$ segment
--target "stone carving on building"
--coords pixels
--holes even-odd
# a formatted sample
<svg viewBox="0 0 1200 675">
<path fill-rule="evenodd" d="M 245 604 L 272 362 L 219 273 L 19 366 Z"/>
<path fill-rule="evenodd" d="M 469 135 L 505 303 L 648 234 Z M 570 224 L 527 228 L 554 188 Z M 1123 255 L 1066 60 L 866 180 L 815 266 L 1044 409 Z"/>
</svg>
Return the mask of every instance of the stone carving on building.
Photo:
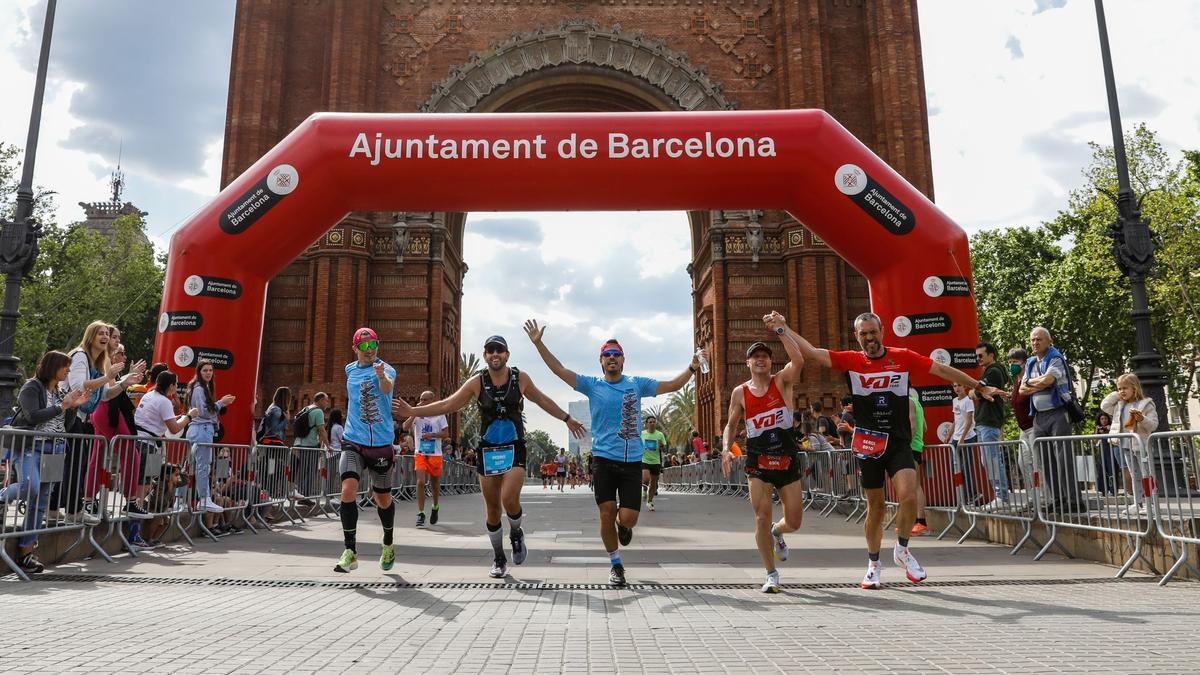
<svg viewBox="0 0 1200 675">
<path fill-rule="evenodd" d="M 525 75 L 546 68 L 563 65 L 590 65 L 629 73 L 659 88 L 683 110 L 716 110 L 737 108 L 736 103 L 725 99 L 722 86 L 708 78 L 705 68 L 692 65 L 687 55 L 667 48 L 663 41 L 646 38 L 641 33 L 624 31 L 619 24 L 607 29 L 592 19 L 566 19 L 553 28 L 540 27 L 533 31 L 519 34 L 494 45 L 486 55 L 472 53 L 466 65 L 450 67 L 450 77 L 434 85 L 434 94 L 419 107 L 422 112 L 467 112 L 500 86 Z"/>
<path fill-rule="evenodd" d="M 720 9 L 713 7 L 696 9 L 683 27 L 696 37 L 699 42 L 711 41 L 726 55 L 735 61 L 734 71 L 744 79 L 751 88 L 755 87 L 774 70 L 774 66 L 763 59 L 773 51 L 775 43 L 770 38 L 774 30 L 766 24 L 766 16 L 771 10 L 770 6 L 747 6 L 744 2 L 736 5 L 727 1 Z"/>
</svg>

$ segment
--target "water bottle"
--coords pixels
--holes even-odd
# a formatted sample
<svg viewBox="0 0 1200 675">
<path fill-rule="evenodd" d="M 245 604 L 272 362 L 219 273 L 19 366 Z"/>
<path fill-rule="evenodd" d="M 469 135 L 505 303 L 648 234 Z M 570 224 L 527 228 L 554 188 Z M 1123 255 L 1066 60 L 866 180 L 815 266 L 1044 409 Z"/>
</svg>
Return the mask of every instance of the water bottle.
<svg viewBox="0 0 1200 675">
<path fill-rule="evenodd" d="M 710 368 L 709 363 L 706 357 L 702 354 L 702 350 L 698 347 L 694 355 L 698 358 L 699 362 L 700 371 L 706 374 L 710 372 Z"/>
</svg>

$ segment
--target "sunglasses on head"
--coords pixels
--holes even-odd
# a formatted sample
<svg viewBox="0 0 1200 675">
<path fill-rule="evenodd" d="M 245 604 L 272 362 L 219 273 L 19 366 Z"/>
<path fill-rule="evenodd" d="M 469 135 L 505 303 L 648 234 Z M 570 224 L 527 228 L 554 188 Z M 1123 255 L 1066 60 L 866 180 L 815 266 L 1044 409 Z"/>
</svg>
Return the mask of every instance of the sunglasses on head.
<svg viewBox="0 0 1200 675">
<path fill-rule="evenodd" d="M 502 346 L 496 345 L 489 345 L 484 348 L 484 354 L 500 353 L 504 353 L 508 350 Z"/>
<path fill-rule="evenodd" d="M 623 356 L 623 352 L 619 350 L 613 349 L 609 349 L 601 352 L 601 357 L 618 357 Z"/>
<path fill-rule="evenodd" d="M 373 350 L 377 349 L 378 345 L 378 340 L 366 340 L 357 343 L 356 346 L 360 351 L 366 351 Z"/>
</svg>

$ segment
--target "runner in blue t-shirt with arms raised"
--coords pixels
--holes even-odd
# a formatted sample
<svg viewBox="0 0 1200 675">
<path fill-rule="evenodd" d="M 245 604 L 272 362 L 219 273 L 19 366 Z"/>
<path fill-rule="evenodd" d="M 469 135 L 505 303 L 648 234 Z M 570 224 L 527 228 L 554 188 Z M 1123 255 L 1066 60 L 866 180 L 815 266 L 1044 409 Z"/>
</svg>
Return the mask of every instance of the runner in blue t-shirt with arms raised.
<svg viewBox="0 0 1200 675">
<path fill-rule="evenodd" d="M 611 562 L 610 584 L 624 587 L 626 579 L 618 548 L 629 544 L 640 512 L 643 445 L 641 435 L 641 399 L 676 391 L 683 387 L 697 370 L 704 352 L 699 350 L 687 369 L 671 380 L 660 382 L 650 378 L 628 377 L 623 374 L 624 350 L 616 339 L 610 339 L 601 346 L 599 359 L 603 374 L 602 378 L 580 375 L 564 367 L 543 343 L 544 328 L 532 319 L 525 323 L 526 332 L 550 370 L 572 388 L 588 397 L 591 420 L 594 494 L 600 513 L 600 535 Z"/>
</svg>

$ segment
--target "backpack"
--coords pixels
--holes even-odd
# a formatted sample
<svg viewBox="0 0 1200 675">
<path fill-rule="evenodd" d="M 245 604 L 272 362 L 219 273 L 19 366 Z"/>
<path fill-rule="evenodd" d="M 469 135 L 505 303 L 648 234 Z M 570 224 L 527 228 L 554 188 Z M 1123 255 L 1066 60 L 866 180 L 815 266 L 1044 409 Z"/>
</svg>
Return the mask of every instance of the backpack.
<svg viewBox="0 0 1200 675">
<path fill-rule="evenodd" d="M 306 437 L 310 434 L 312 427 L 310 414 L 315 406 L 310 405 L 303 408 L 295 417 L 293 421 L 293 427 L 295 438 L 298 439 Z"/>
</svg>

